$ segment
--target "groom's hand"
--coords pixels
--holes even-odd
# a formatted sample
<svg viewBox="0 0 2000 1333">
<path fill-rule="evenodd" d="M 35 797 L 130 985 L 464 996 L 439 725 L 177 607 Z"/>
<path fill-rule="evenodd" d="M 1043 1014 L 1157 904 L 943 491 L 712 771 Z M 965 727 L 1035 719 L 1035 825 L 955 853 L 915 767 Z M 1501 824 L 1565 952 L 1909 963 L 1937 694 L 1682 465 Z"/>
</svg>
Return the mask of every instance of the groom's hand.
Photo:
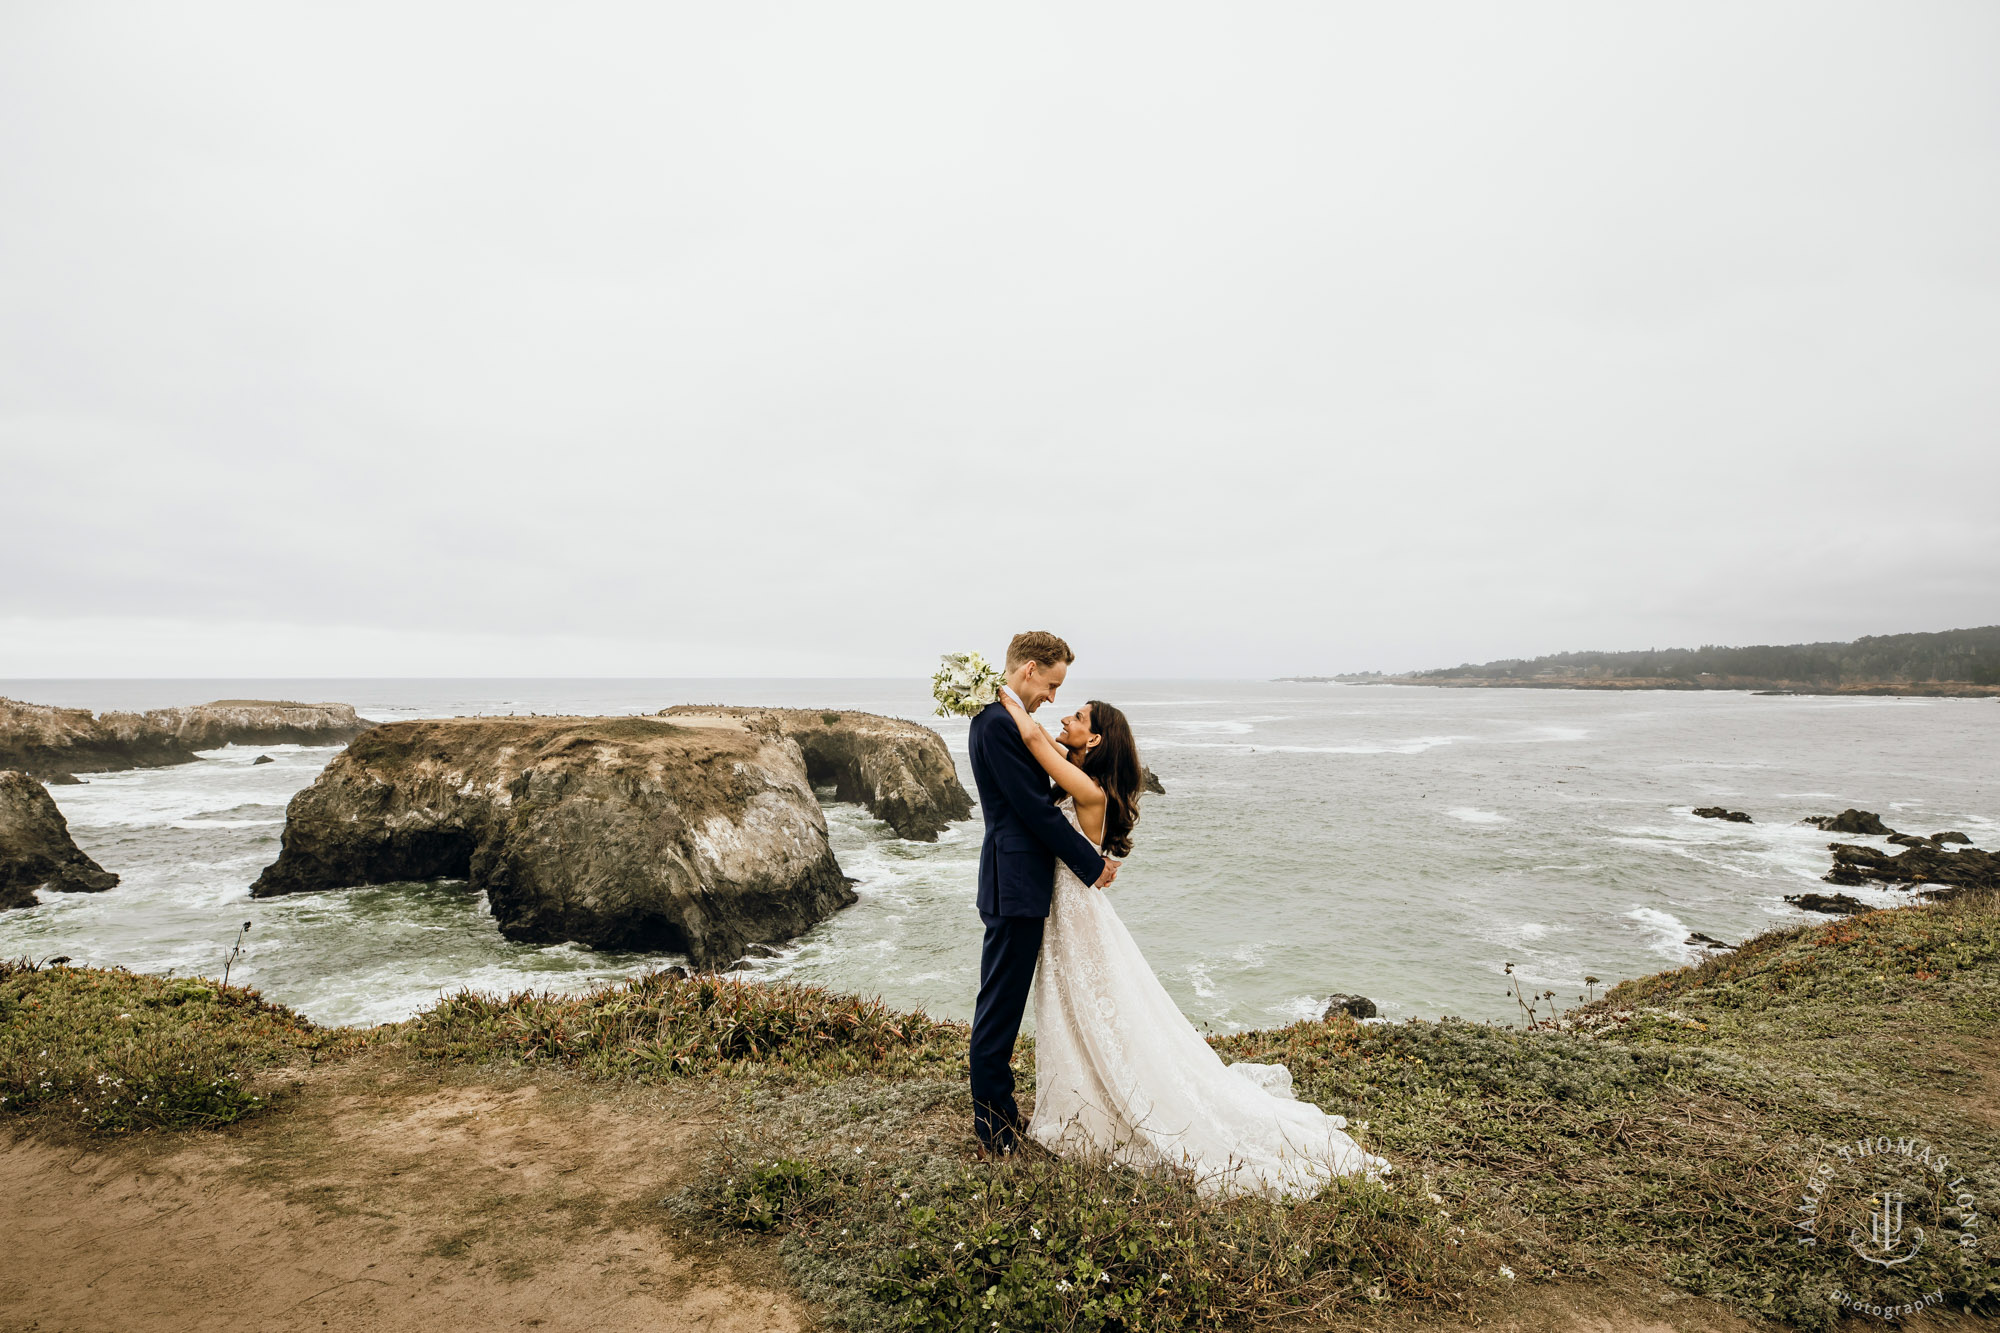
<svg viewBox="0 0 2000 1333">
<path fill-rule="evenodd" d="M 1109 886 L 1115 880 L 1119 867 L 1117 862 L 1106 860 L 1105 869 L 1093 886 L 1093 887 L 1101 890 Z"/>
</svg>

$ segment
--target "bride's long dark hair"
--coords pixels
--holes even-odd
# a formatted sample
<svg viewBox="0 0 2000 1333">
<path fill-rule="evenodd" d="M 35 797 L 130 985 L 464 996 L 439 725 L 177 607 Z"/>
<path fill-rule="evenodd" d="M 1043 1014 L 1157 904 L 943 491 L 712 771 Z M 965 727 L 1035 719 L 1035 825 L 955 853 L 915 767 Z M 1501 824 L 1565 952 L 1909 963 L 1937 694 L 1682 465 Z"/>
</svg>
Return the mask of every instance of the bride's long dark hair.
<svg viewBox="0 0 2000 1333">
<path fill-rule="evenodd" d="M 1105 855 L 1121 859 L 1131 853 L 1131 831 L 1139 818 L 1139 802 L 1143 781 L 1143 769 L 1130 725 L 1122 711 L 1107 703 L 1092 699 L 1088 704 L 1091 732 L 1099 738 L 1099 743 L 1085 751 L 1078 761 L 1079 767 L 1105 790 L 1107 801 L 1102 847 Z"/>
</svg>

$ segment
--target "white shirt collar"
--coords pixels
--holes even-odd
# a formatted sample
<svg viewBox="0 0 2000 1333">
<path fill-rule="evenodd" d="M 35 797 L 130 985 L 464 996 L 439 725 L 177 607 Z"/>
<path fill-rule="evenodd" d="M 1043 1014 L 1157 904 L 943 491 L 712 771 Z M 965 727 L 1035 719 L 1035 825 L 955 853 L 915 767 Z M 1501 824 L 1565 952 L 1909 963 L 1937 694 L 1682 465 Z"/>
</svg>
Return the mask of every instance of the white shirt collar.
<svg viewBox="0 0 2000 1333">
<path fill-rule="evenodd" d="M 1025 702 L 1017 692 L 1010 686 L 1003 682 L 999 688 L 1007 695 L 1012 698 L 1025 709 Z"/>
</svg>

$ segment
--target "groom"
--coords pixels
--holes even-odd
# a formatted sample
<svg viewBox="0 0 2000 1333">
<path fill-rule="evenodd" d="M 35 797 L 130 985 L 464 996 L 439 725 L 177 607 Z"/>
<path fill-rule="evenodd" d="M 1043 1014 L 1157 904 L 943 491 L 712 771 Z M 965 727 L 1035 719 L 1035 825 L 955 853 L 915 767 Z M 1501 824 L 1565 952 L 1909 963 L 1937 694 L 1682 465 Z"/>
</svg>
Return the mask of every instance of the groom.
<svg viewBox="0 0 2000 1333">
<path fill-rule="evenodd" d="M 1013 1149 L 1022 1126 L 1015 1099 L 1011 1057 L 1034 974 L 1053 889 L 1055 860 L 1059 857 L 1085 882 L 1103 888 L 1117 873 L 1055 807 L 1051 782 L 1030 752 L 1008 710 L 996 700 L 971 720 L 969 753 L 985 827 L 979 866 L 977 904 L 985 929 L 978 996 L 969 1050 L 975 1134 L 984 1151 L 1001 1155 Z M 1016 635 L 1007 648 L 1004 686 L 1030 714 L 1054 699 L 1074 656 L 1066 642 L 1049 632 L 1031 631 Z"/>
</svg>

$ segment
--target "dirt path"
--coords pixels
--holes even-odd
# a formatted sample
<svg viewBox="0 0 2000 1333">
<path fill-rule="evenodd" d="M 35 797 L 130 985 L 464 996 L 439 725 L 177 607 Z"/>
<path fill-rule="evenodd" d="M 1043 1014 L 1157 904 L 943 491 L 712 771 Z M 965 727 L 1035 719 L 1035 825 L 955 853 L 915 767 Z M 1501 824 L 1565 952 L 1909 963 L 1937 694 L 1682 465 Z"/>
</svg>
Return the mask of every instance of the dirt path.
<svg viewBox="0 0 2000 1333">
<path fill-rule="evenodd" d="M 0 1197 L 8 1201 L 0 1237 L 0 1330 L 71 1333 L 267 1330 L 711 1330 L 722 1333 L 804 1330 L 811 1322 L 765 1255 L 690 1236 L 660 1203 L 703 1156 L 708 1105 L 652 1091 L 584 1090 L 554 1078 L 465 1077 L 371 1055 L 317 1073 L 276 1113 L 220 1133 L 145 1136 L 108 1146 L 15 1136 L 0 1143 Z"/>
</svg>

